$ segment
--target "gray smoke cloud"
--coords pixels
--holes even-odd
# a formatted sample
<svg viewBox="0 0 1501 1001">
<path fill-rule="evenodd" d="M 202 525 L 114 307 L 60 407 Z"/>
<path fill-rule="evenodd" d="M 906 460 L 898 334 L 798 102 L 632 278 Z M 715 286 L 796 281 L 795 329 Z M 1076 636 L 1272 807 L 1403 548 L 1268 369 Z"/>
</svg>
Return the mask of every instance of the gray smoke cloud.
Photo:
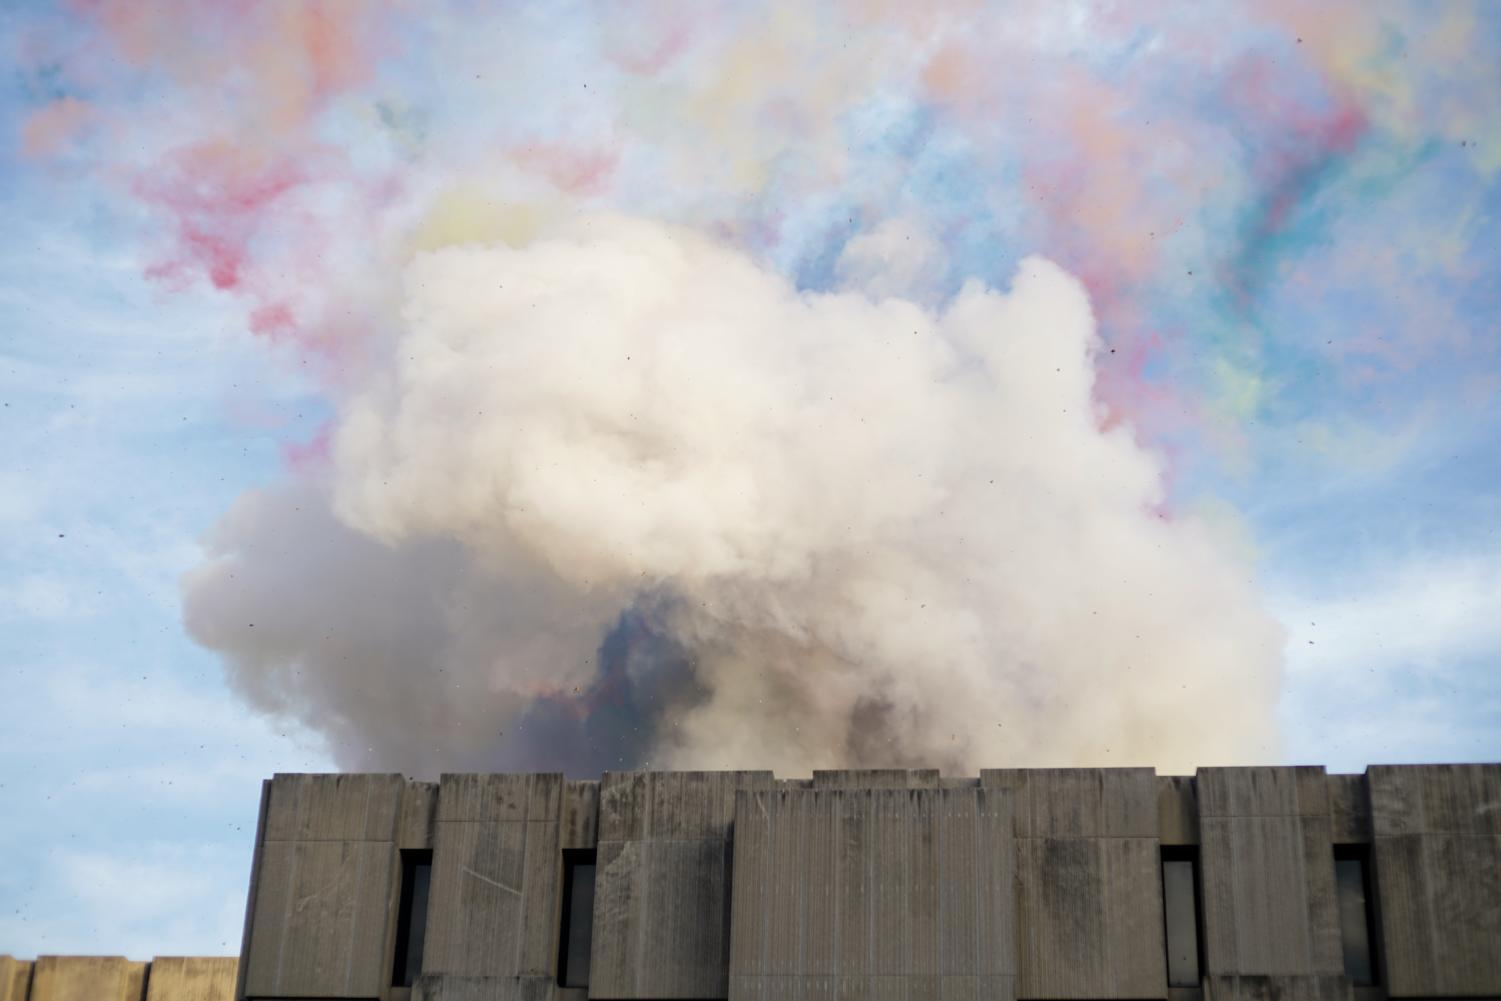
<svg viewBox="0 0 1501 1001">
<path fill-rule="evenodd" d="M 1259 602 L 1246 561 L 1194 517 L 1162 517 L 1162 464 L 1122 426 L 1104 429 L 1092 396 L 1097 337 L 1082 286 L 1047 260 L 1026 259 L 1005 291 L 972 284 L 939 308 L 899 298 L 905 276 L 924 271 L 919 259 L 883 271 L 881 244 L 862 245 L 839 269 L 849 286 L 839 293 L 803 293 L 738 251 L 689 230 L 615 215 L 565 219 L 524 245 L 462 245 L 417 254 L 406 269 L 395 348 L 342 405 L 326 478 L 247 494 L 207 539 L 208 559 L 184 581 L 188 629 L 226 660 L 234 686 L 256 706 L 294 717 L 326 734 L 341 765 L 422 773 L 466 769 L 756 766 L 802 775 L 812 768 L 927 763 L 956 773 L 990 765 L 1151 764 L 1167 770 L 1274 757 L 1281 632 Z"/>
</svg>

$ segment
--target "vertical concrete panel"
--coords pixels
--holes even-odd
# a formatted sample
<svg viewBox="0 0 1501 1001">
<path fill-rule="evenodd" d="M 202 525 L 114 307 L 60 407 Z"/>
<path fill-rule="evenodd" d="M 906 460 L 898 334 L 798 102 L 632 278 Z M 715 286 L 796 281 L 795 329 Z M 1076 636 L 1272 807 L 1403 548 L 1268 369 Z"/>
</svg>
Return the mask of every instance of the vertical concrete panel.
<svg viewBox="0 0 1501 1001">
<path fill-rule="evenodd" d="M 400 871 L 393 842 L 268 841 L 262 848 L 260 890 L 256 901 L 245 991 L 249 997 L 369 998 L 376 995 L 385 982 L 388 905 L 393 884 Z"/>
<path fill-rule="evenodd" d="M 238 960 L 232 957 L 156 957 L 150 965 L 146 1001 L 233 1001 L 235 990 Z"/>
<path fill-rule="evenodd" d="M 522 976 L 535 975 L 548 976 L 556 972 L 561 894 L 559 832 L 559 824 L 544 822 L 528 822 L 525 842 L 522 884 L 523 905 L 520 949 L 516 972 Z"/>
<path fill-rule="evenodd" d="M 423 972 L 463 975 L 514 976 L 518 971 L 526 845 L 530 825 L 523 821 L 493 821 L 439 822 L 430 895 Z"/>
<path fill-rule="evenodd" d="M 393 775 L 346 775 L 278 774 L 265 786 L 239 976 L 242 997 L 375 997 L 387 982 L 399 880 L 398 841 L 420 841 L 431 810 L 430 787 Z"/>
<path fill-rule="evenodd" d="M 826 794 L 809 794 L 787 800 L 787 805 L 800 815 L 797 854 L 791 857 L 773 855 L 767 862 L 777 874 L 778 884 L 786 898 L 788 908 L 800 908 L 803 935 L 782 973 L 791 975 L 804 970 L 809 975 L 799 985 L 810 997 L 831 998 L 838 966 L 839 918 L 839 874 L 836 869 L 843 829 L 842 818 Z M 735 884 L 753 881 L 753 875 L 747 875 Z M 801 901 L 792 899 L 791 892 L 801 893 Z"/>
<path fill-rule="evenodd" d="M 595 783 L 566 781 L 560 773 L 526 774 L 445 774 L 440 780 L 437 797 L 432 884 L 429 901 L 421 990 L 431 997 L 550 998 L 554 996 L 561 906 L 562 848 L 592 847 L 596 808 Z"/>
<path fill-rule="evenodd" d="M 396 839 L 399 849 L 432 849 L 434 845 L 439 787 L 437 783 L 423 782 L 407 782 L 401 798 Z"/>
<path fill-rule="evenodd" d="M 590 980 L 591 996 L 614 998 L 708 998 L 725 996 L 727 968 L 726 901 L 723 897 L 726 844 L 719 840 L 686 839 L 682 840 L 603 842 L 599 848 Z"/>
<path fill-rule="evenodd" d="M 1358 844 L 1369 843 L 1373 836 L 1371 822 L 1370 806 L 1366 777 L 1361 774 L 1328 775 L 1328 789 L 1332 839 L 1337 844 Z"/>
<path fill-rule="evenodd" d="M 18 960 L 8 955 L 0 955 L 0 1001 L 28 1001 L 33 964 L 28 961 Z"/>
<path fill-rule="evenodd" d="M 1012 842 L 1008 794 L 1002 791 L 929 785 L 908 789 L 854 782 L 742 792 L 737 806 L 731 998 L 901 998 L 910 1001 L 941 1001 L 945 998 L 1011 998 L 1014 994 Z"/>
<path fill-rule="evenodd" d="M 921 796 L 912 800 L 912 811 L 901 845 L 905 857 L 906 887 L 909 903 L 905 910 L 908 923 L 905 942 L 909 957 L 906 972 L 913 976 L 925 978 L 924 997 L 939 1001 L 940 949 L 940 891 L 939 827 L 943 822 L 944 801 L 942 797 Z"/>
<path fill-rule="evenodd" d="M 1198 771 L 1205 944 L 1207 973 L 1219 975 L 1339 975 L 1343 969 L 1333 871 L 1333 847 L 1327 787 L 1321 768 L 1217 768 Z"/>
<path fill-rule="evenodd" d="M 980 974 L 977 988 L 982 999 L 1015 996 L 1017 968 L 1016 843 L 1014 837 L 1014 821 L 1009 794 L 1001 790 L 979 788 L 975 797 L 975 857 L 973 870 L 979 890 L 975 904 L 978 924 L 975 930 L 976 968 Z M 959 823 L 965 822 L 958 811 L 944 810 Z M 954 797 L 945 801 L 962 803 L 964 798 Z"/>
<path fill-rule="evenodd" d="M 1367 770 L 1371 809 L 1381 934 L 1391 995 L 1418 997 L 1501 995 L 1501 766 L 1493 765 L 1377 766 Z"/>
<path fill-rule="evenodd" d="M 1016 798 L 1016 857 L 1018 892 L 1018 990 L 1022 997 L 1072 999 L 1137 998 L 1161 995 L 1166 983 L 1157 836 L 1163 796 L 1152 769 L 1089 769 L 1021 770 L 983 770 L 980 781 L 984 787 L 1010 789 Z"/>
<path fill-rule="evenodd" d="M 1159 840 L 1161 844 L 1174 846 L 1195 845 L 1200 843 L 1199 812 L 1195 780 L 1192 776 L 1159 776 L 1157 780 Z"/>
<path fill-rule="evenodd" d="M 656 772 L 652 773 L 606 773 L 600 783 L 598 861 L 591 971 L 591 995 L 614 998 L 721 998 L 728 991 L 730 878 L 729 842 L 732 835 L 737 789 L 773 787 L 771 772 Z"/>
<path fill-rule="evenodd" d="M 130 961 L 122 957 L 82 956 L 40 956 L 33 964 L 30 1001 L 143 1001 L 145 963 Z"/>
<path fill-rule="evenodd" d="M 568 781 L 564 787 L 559 839 L 561 849 L 593 849 L 597 843 L 599 796 L 599 783 L 595 781 Z"/>
</svg>

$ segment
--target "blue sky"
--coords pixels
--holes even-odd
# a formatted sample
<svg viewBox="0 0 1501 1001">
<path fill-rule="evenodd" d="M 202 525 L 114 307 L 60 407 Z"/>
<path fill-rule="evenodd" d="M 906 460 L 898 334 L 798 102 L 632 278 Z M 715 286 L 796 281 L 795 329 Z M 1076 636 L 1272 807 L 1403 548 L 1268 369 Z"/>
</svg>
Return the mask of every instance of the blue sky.
<svg viewBox="0 0 1501 1001">
<path fill-rule="evenodd" d="M 211 560 L 204 543 L 238 499 L 262 488 L 328 483 L 319 445 L 384 358 L 406 321 L 385 297 L 403 256 L 576 209 L 611 209 L 707 231 L 804 292 L 839 288 L 860 237 L 908 231 L 935 248 L 902 291 L 927 307 L 947 303 L 967 280 L 1003 284 L 1025 254 L 1042 252 L 1084 281 L 1102 337 L 1096 400 L 1163 462 L 1170 518 L 1203 520 L 1249 568 L 1259 600 L 1284 631 L 1274 759 L 1357 771 L 1368 763 L 1501 759 L 1501 311 L 1496 215 L 1501 208 L 1500 10 L 1456 2 L 1431 23 L 1420 5 L 1373 3 L 1316 16 L 1278 5 L 1220 5 L 1221 32 L 1188 12 L 1123 13 L 1091 3 L 891 24 L 857 4 L 824 20 L 778 5 L 705 5 L 611 19 L 565 4 L 549 15 L 317 5 L 273 16 L 14 6 L 3 17 L 7 71 L 0 99 L 0 719 L 0 952 L 213 955 L 237 950 L 260 781 L 275 771 L 324 770 L 367 760 L 346 745 L 360 727 L 275 672 L 320 661 L 197 643 L 184 625 L 183 576 Z M 505 742 L 454 755 L 454 768 L 538 762 Z M 665 651 L 638 602 L 623 611 L 639 659 Z M 511 39 L 515 66 L 495 67 L 493 39 Z M 214 277 L 219 252 L 240 262 L 234 282 Z M 622 727 L 660 724 L 635 702 Z M 227 72 L 205 55 L 211 45 L 235 56 Z"/>
</svg>

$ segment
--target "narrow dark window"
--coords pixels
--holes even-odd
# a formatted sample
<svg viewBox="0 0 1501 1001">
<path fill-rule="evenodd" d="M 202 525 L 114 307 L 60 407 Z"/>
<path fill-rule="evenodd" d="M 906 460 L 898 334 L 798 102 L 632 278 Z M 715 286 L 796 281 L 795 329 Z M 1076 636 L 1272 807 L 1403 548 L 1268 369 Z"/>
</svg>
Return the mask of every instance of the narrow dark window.
<svg viewBox="0 0 1501 1001">
<path fill-rule="evenodd" d="M 1368 847 L 1363 845 L 1337 845 L 1334 850 L 1337 894 L 1346 977 L 1356 986 L 1372 986 L 1376 983 L 1377 959 L 1374 948 L 1375 927 Z"/>
<path fill-rule="evenodd" d="M 401 850 L 402 878 L 392 979 L 392 986 L 410 987 L 421 973 L 433 852 L 429 850 Z"/>
<path fill-rule="evenodd" d="M 595 851 L 565 850 L 563 854 L 563 903 L 560 934 L 558 982 L 561 987 L 587 987 L 589 980 L 596 864 Z"/>
<path fill-rule="evenodd" d="M 1200 946 L 1198 892 L 1198 867 L 1197 848 L 1190 846 L 1163 846 L 1162 851 L 1162 872 L 1168 986 L 1196 988 L 1200 986 Z"/>
</svg>

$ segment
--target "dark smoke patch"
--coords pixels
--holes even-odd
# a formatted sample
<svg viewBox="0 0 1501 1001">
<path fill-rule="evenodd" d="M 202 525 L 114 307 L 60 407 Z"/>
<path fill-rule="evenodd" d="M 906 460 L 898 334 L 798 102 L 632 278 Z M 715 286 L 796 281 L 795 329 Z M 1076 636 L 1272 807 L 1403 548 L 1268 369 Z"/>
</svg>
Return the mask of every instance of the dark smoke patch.
<svg viewBox="0 0 1501 1001">
<path fill-rule="evenodd" d="M 596 776 L 606 770 L 625 770 L 652 765 L 652 751 L 669 742 L 663 728 L 677 715 L 705 702 L 711 694 L 696 675 L 693 657 L 663 629 L 660 599 L 647 599 L 623 613 L 604 638 L 597 657 L 598 671 L 586 687 L 539 696 L 522 712 L 513 729 L 496 748 L 497 769 L 565 772 L 574 777 Z"/>
<path fill-rule="evenodd" d="M 205 540 L 210 558 L 184 582 L 184 619 L 193 638 L 222 657 L 231 687 L 255 708 L 319 733 L 339 767 L 431 778 L 445 771 L 538 770 L 583 775 L 647 765 L 670 719 L 707 699 L 690 654 L 670 636 L 665 623 L 675 600 L 667 594 L 644 594 L 622 611 L 600 612 L 548 591 L 546 569 L 517 559 L 500 568 L 479 561 L 455 540 L 427 538 L 391 546 L 350 528 L 335 516 L 316 487 L 285 485 L 245 495 Z M 560 639 L 546 635 L 549 619 Z"/>
</svg>

